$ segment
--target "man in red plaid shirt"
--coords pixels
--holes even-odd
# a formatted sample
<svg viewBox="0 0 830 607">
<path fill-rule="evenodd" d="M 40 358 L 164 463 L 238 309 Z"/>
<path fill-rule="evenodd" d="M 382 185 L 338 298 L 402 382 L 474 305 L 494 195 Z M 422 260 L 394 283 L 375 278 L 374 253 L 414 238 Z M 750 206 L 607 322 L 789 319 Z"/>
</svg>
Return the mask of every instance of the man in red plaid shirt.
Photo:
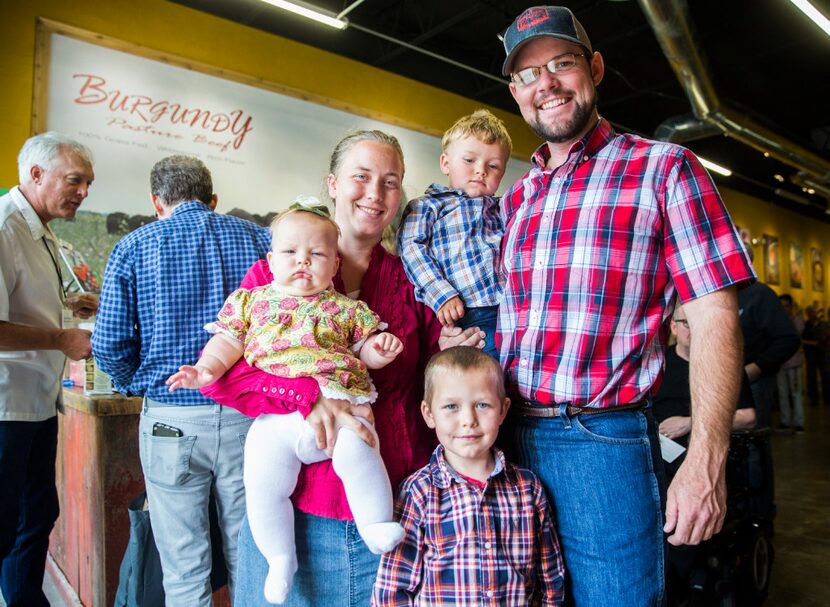
<svg viewBox="0 0 830 607">
<path fill-rule="evenodd" d="M 506 59 L 502 73 L 511 78 L 510 89 L 526 121 L 545 142 L 533 155 L 531 170 L 503 196 L 501 210 L 506 229 L 502 253 L 506 292 L 500 307 L 497 342 L 514 403 L 510 439 L 516 445 L 518 460 L 539 475 L 553 503 L 568 576 L 568 593 L 578 606 L 659 605 L 664 601 L 664 531 L 672 544 L 696 544 L 720 530 L 725 513 L 725 462 L 742 369 L 741 341 L 735 285 L 755 278 L 744 248 L 711 179 L 692 152 L 678 146 L 617 133 L 597 112 L 597 87 L 604 74 L 603 58 L 593 51 L 585 30 L 567 8 L 542 6 L 525 10 L 505 32 Z M 686 460 L 666 493 L 659 458 L 659 444 L 650 409 L 650 395 L 659 386 L 671 302 L 676 294 L 684 306 L 693 335 L 691 350 L 692 433 Z"/>
</svg>

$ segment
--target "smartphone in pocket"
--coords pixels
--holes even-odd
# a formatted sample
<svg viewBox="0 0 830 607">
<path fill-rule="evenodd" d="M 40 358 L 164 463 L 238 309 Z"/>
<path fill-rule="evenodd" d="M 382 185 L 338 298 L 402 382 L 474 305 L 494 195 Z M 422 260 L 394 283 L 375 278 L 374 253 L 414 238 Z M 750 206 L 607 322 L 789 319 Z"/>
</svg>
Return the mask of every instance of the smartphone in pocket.
<svg viewBox="0 0 830 607">
<path fill-rule="evenodd" d="M 159 422 L 155 422 L 152 429 L 152 436 L 169 437 L 179 437 L 183 436 L 182 430 L 178 428 Z"/>
</svg>

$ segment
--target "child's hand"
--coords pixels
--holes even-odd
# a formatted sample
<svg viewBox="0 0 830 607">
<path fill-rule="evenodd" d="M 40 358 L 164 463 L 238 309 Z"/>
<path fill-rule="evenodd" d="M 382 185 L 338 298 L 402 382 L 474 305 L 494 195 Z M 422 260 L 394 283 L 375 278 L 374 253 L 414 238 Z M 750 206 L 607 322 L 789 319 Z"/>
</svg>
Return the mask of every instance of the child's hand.
<svg viewBox="0 0 830 607">
<path fill-rule="evenodd" d="M 453 326 L 455 322 L 461 319 L 465 313 L 463 302 L 459 296 L 455 296 L 442 305 L 437 312 L 437 316 L 442 325 L 446 327 Z"/>
<path fill-rule="evenodd" d="M 165 384 L 170 386 L 169 393 L 179 388 L 198 389 L 214 382 L 220 376 L 212 370 L 199 365 L 195 366 L 185 365 L 180 367 L 178 372 L 173 374 L 166 380 Z"/>
<path fill-rule="evenodd" d="M 403 344 L 400 339 L 390 333 L 385 332 L 377 335 L 376 339 L 372 342 L 371 347 L 382 357 L 386 359 L 390 362 L 400 354 L 403 350 Z"/>
<path fill-rule="evenodd" d="M 400 339 L 390 333 L 383 332 L 370 335 L 360 350 L 359 357 L 362 362 L 370 369 L 379 369 L 384 367 L 394 360 L 403 350 L 403 345 Z"/>
</svg>

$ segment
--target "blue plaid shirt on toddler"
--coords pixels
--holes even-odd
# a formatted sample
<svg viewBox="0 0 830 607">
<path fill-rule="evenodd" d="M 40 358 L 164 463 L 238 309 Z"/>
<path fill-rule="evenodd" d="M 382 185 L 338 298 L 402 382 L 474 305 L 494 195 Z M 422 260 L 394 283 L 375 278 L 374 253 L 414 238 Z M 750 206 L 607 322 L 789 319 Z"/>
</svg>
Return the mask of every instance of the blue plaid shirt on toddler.
<svg viewBox="0 0 830 607">
<path fill-rule="evenodd" d="M 399 233 L 399 251 L 407 276 L 414 286 L 417 300 L 424 303 L 436 312 L 451 298 L 459 295 L 466 307 L 485 307 L 499 305 L 502 293 L 502 282 L 500 276 L 500 250 L 504 226 L 499 214 L 498 199 L 487 196 L 472 198 L 459 189 L 452 189 L 433 183 L 421 198 L 411 201 L 404 212 Z"/>
<path fill-rule="evenodd" d="M 93 355 L 100 368 L 110 376 L 116 389 L 125 394 L 146 396 L 154 400 L 174 405 L 201 405 L 213 403 L 197 390 L 180 390 L 170 393 L 164 381 L 183 364 L 194 364 L 210 336 L 202 327 L 213 321 L 227 296 L 238 287 L 249 267 L 255 262 L 265 257 L 270 248 L 270 231 L 253 223 L 236 217 L 216 213 L 200 202 L 192 201 L 177 205 L 170 216 L 142 227 L 125 236 L 113 249 L 106 268 L 92 340 Z"/>
</svg>

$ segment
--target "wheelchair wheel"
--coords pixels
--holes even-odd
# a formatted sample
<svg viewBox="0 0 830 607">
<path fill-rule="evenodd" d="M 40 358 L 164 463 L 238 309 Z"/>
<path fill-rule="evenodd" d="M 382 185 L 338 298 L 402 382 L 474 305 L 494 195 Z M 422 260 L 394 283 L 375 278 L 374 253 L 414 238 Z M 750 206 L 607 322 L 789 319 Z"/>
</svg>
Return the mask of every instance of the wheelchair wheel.
<svg viewBox="0 0 830 607">
<path fill-rule="evenodd" d="M 769 538 L 769 534 L 763 529 L 759 527 L 754 527 L 745 544 L 745 549 L 739 571 L 739 578 L 738 595 L 740 599 L 740 604 L 748 607 L 761 605 L 767 597 L 769 588 L 772 565 L 774 557 L 774 550 Z"/>
</svg>

